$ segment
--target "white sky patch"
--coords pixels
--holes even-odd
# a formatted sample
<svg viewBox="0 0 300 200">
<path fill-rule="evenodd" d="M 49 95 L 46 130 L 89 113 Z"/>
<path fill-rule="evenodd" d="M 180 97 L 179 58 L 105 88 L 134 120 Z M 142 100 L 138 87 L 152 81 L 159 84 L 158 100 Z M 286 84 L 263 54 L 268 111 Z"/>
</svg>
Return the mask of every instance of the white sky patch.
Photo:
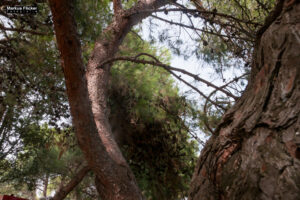
<svg viewBox="0 0 300 200">
<path fill-rule="evenodd" d="M 202 60 L 196 58 L 196 56 L 192 56 L 185 60 L 183 56 L 179 56 L 175 54 L 170 50 L 171 54 L 171 59 L 170 66 L 177 68 L 182 69 L 197 75 L 202 78 L 212 83 L 217 86 L 221 86 L 233 79 L 241 75 L 245 72 L 233 66 L 226 69 L 222 74 L 222 79 L 219 74 L 217 74 L 212 66 L 206 63 Z M 151 35 L 157 40 L 159 40 L 159 34 L 162 33 L 161 31 L 169 28 L 168 33 L 168 38 L 174 39 L 174 40 L 178 39 L 182 40 L 184 46 L 188 46 L 195 47 L 196 42 L 191 39 L 200 38 L 194 31 L 188 29 L 184 29 L 180 27 L 175 25 L 171 25 L 158 19 L 151 17 L 147 17 L 140 26 L 142 30 L 142 38 L 146 41 L 150 41 L 151 39 L 150 37 L 149 39 L 151 22 L 152 24 Z M 191 18 L 190 19 L 185 16 L 180 14 L 180 12 L 169 12 L 166 14 L 162 12 L 152 14 L 169 21 L 181 23 L 186 24 L 193 24 L 197 28 L 202 29 L 202 23 L 199 19 Z M 178 85 L 181 94 L 186 96 L 187 94 L 188 99 L 198 101 L 200 106 L 205 100 L 204 97 L 200 96 L 197 92 L 192 90 L 189 86 L 174 77 L 174 79 Z M 196 81 L 191 77 L 183 74 L 179 72 L 174 73 L 181 76 L 180 77 L 198 89 L 202 92 L 207 96 L 215 89 L 210 87 L 203 83 Z M 209 137 L 203 133 L 199 130 L 197 130 L 197 137 L 205 142 Z M 159 48 L 165 48 L 170 49 L 164 41 L 162 42 L 156 42 L 155 45 Z M 217 92 L 218 96 L 219 95 L 224 93 Z M 200 149 L 202 148 L 202 145 L 199 145 Z M 229 90 L 233 93 L 235 91 Z"/>
</svg>

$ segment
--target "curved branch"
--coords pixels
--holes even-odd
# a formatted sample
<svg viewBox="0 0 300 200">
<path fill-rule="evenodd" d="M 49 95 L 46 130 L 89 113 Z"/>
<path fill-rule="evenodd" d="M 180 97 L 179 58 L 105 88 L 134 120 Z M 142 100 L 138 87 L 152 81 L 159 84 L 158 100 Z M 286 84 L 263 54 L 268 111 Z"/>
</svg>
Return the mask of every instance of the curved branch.
<svg viewBox="0 0 300 200">
<path fill-rule="evenodd" d="M 141 56 L 147 56 L 153 59 L 157 62 L 159 62 L 159 60 L 154 56 L 150 54 L 146 53 L 141 53 L 137 54 L 134 58 L 136 59 Z"/>
<path fill-rule="evenodd" d="M 222 92 L 235 100 L 237 100 L 238 97 L 225 90 L 224 89 L 219 87 L 204 79 L 200 78 L 200 77 L 185 70 L 173 67 L 172 66 L 161 63 L 158 59 L 151 55 L 144 53 L 140 54 L 137 55 L 139 56 L 131 57 L 117 57 L 109 59 L 100 64 L 100 68 L 105 65 L 109 63 L 110 63 L 123 60 L 124 61 L 128 61 L 136 63 L 147 64 L 153 65 L 156 66 L 161 67 L 168 71 L 170 70 L 179 72 L 189 76 L 195 79 L 196 80 L 206 84 L 207 86 L 212 87 Z M 156 62 L 136 58 L 141 55 L 146 55 L 156 60 L 154 61 Z"/>
</svg>

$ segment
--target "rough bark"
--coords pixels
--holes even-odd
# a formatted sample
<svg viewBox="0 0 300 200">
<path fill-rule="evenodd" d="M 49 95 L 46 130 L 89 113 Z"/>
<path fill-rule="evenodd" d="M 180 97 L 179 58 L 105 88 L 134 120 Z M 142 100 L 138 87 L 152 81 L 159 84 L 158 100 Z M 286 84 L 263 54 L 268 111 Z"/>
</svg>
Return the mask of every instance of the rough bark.
<svg viewBox="0 0 300 200">
<path fill-rule="evenodd" d="M 235 106 L 225 114 L 214 136 L 210 139 L 202 151 L 193 176 L 190 190 L 189 199 L 194 200 L 205 199 L 282 199 L 293 200 L 300 199 L 300 55 L 300 24 L 300 3 L 293 1 L 283 1 L 281 12 L 265 30 L 257 43 L 252 66 L 252 77 L 246 90 Z"/>
<path fill-rule="evenodd" d="M 104 142 L 99 138 L 99 134 L 97 129 L 92 111 L 92 105 L 89 97 L 86 78 L 85 75 L 85 68 L 83 64 L 80 43 L 77 34 L 71 7 L 71 2 L 67 0 L 51 0 L 50 5 L 53 16 L 55 30 L 58 47 L 61 53 L 63 69 L 66 81 L 66 85 L 73 123 L 76 130 L 76 135 L 80 147 L 84 154 L 89 165 L 96 175 L 106 186 L 106 190 L 99 191 L 100 196 L 104 199 L 142 199 L 142 196 L 138 188 L 132 172 L 126 163 L 125 164 L 112 157 L 111 155 L 106 149 Z"/>
<path fill-rule="evenodd" d="M 129 168 L 116 142 L 111 130 L 108 117 L 109 115 L 107 105 L 107 85 L 109 80 L 110 64 L 100 65 L 104 62 L 115 55 L 120 45 L 127 34 L 131 29 L 135 25 L 146 17 L 150 15 L 150 13 L 139 11 L 158 8 L 166 4 L 169 1 L 163 0 L 158 1 L 154 0 L 150 1 L 139 1 L 135 6 L 128 10 L 121 10 L 120 1 L 114 1 L 115 5 L 115 15 L 113 21 L 107 29 L 105 29 L 96 42 L 95 47 L 87 65 L 87 69 L 86 76 L 88 84 L 88 90 L 90 99 L 92 103 L 92 109 L 98 132 L 101 139 L 108 153 L 113 160 L 121 166 L 125 166 Z M 96 185 L 99 193 L 103 193 L 110 190 L 106 181 L 102 177 L 96 176 Z M 113 179 L 110 184 L 114 185 Z M 120 184 L 124 184 L 121 181 Z M 107 200 L 107 197 L 103 198 Z"/>
<path fill-rule="evenodd" d="M 102 34 L 95 44 L 94 49 L 85 71 L 85 67 L 83 64 L 80 43 L 76 33 L 76 28 L 71 8 L 70 1 L 64 0 L 49 0 L 53 18 L 56 37 L 62 60 L 62 64 L 66 81 L 66 85 L 71 111 L 72 118 L 80 148 L 81 148 L 89 165 L 96 175 L 96 181 L 97 189 L 101 198 L 106 200 L 113 199 L 142 199 L 142 196 L 138 188 L 133 174 L 122 155 L 113 137 L 109 123 L 106 103 L 107 99 L 106 92 L 109 75 L 110 65 L 100 66 L 107 58 L 114 56 L 121 42 L 132 27 L 150 14 L 150 12 L 140 12 L 147 10 L 157 8 L 166 4 L 168 0 L 153 0 L 139 1 L 135 6 L 128 10 L 122 10 L 120 5 L 116 5 L 117 12 L 112 22 Z"/>
<path fill-rule="evenodd" d="M 90 168 L 89 166 L 85 166 L 80 170 L 78 172 L 71 180 L 69 183 L 64 186 L 61 186 L 57 192 L 56 192 L 54 196 L 51 200 L 62 200 L 78 185 L 90 170 Z"/>
</svg>

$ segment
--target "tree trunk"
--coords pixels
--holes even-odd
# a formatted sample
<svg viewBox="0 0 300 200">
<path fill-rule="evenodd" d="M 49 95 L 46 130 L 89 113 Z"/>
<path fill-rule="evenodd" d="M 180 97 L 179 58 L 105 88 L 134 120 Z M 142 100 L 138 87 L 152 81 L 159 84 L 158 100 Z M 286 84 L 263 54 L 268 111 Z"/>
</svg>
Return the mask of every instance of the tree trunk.
<svg viewBox="0 0 300 200">
<path fill-rule="evenodd" d="M 48 172 L 45 176 L 44 180 L 43 183 L 44 181 L 43 195 L 46 199 L 47 195 L 48 185 L 49 177 Z"/>
<path fill-rule="evenodd" d="M 71 7 L 71 2 L 67 0 L 49 0 L 50 4 L 58 47 L 61 53 L 63 70 L 65 75 L 67 92 L 70 105 L 72 118 L 80 148 L 81 148 L 89 165 L 96 175 L 96 184 L 100 197 L 105 200 L 116 199 L 120 200 L 124 199 L 128 200 L 143 199 L 136 182 L 135 178 L 127 163 L 123 157 L 112 135 L 111 129 L 109 124 L 106 103 L 107 99 L 106 92 L 110 65 L 100 66 L 108 58 L 113 57 L 124 38 L 131 28 L 143 19 L 151 14 L 151 12 L 142 12 L 142 11 L 159 8 L 169 2 L 166 0 L 142 0 L 130 9 L 126 10 L 119 10 L 115 14 L 113 21 L 101 35 L 95 44 L 94 50 L 86 68 L 86 72 L 83 64 L 80 43 L 77 33 Z"/>
<path fill-rule="evenodd" d="M 265 30 L 257 43 L 253 58 L 251 79 L 244 94 L 237 102 L 224 116 L 221 123 L 216 131 L 216 135 L 212 136 L 202 151 L 193 176 L 189 195 L 189 199 L 193 200 L 234 199 L 282 199 L 293 200 L 300 199 L 300 55 L 300 6 L 299 1 L 282 1 L 279 14 Z"/>
<path fill-rule="evenodd" d="M 50 0 L 50 5 L 53 16 L 55 30 L 58 47 L 61 53 L 63 69 L 66 81 L 67 92 L 70 105 L 72 118 L 76 131 L 76 135 L 80 147 L 83 152 L 90 167 L 105 186 L 105 190 L 99 191 L 101 198 L 106 200 L 115 199 L 142 199 L 142 196 L 138 188 L 132 172 L 125 161 L 125 164 L 112 157 L 105 146 L 105 141 L 102 141 L 99 137 L 99 133 L 93 116 L 91 103 L 88 92 L 87 83 L 85 75 L 85 68 L 82 60 L 82 56 L 79 38 L 78 37 L 75 23 L 72 12 L 71 2 L 67 0 Z"/>
</svg>

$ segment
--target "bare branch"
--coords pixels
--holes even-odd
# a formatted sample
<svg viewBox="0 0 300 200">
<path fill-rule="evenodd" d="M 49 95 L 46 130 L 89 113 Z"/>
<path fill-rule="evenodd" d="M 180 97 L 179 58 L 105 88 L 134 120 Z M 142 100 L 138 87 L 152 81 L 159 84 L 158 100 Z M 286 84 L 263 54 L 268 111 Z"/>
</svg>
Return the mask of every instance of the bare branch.
<svg viewBox="0 0 300 200">
<path fill-rule="evenodd" d="M 148 64 L 161 67 L 168 71 L 176 71 L 182 73 L 191 77 L 198 81 L 205 83 L 207 86 L 212 87 L 222 92 L 228 96 L 231 97 L 236 100 L 238 97 L 235 96 L 229 92 L 217 86 L 206 80 L 199 77 L 199 76 L 189 72 L 183 69 L 176 68 L 169 65 L 164 64 L 158 61 L 158 59 L 151 55 L 145 53 L 139 54 L 137 55 L 139 56 L 131 57 L 117 57 L 110 59 L 107 60 L 100 64 L 100 67 L 112 62 L 124 60 L 122 61 L 128 61 L 136 63 L 147 64 Z M 155 62 L 136 58 L 142 55 L 146 55 L 152 58 L 154 58 Z"/>
<path fill-rule="evenodd" d="M 215 32 L 209 31 L 202 29 L 197 28 L 193 26 L 186 25 L 181 23 L 170 21 L 154 15 L 151 15 L 151 17 L 155 18 L 164 22 L 168 23 L 172 25 L 176 25 L 190 29 L 197 31 L 198 31 L 209 34 L 215 35 L 220 37 L 233 38 L 242 40 L 252 42 L 254 41 L 249 39 L 250 38 L 238 37 L 232 36 L 221 34 Z"/>
<path fill-rule="evenodd" d="M 154 56 L 150 54 L 146 53 L 140 53 L 138 54 L 133 58 L 138 59 L 138 57 L 140 57 L 144 55 L 145 56 L 147 56 L 153 59 L 157 62 L 159 62 L 159 60 Z"/>
<path fill-rule="evenodd" d="M 208 101 L 210 102 L 217 107 L 218 107 L 224 110 L 225 112 L 226 110 L 227 109 L 213 101 L 207 96 L 197 88 L 186 81 L 179 76 L 174 73 L 173 71 L 166 69 L 166 70 L 176 78 L 184 83 L 188 86 L 190 87 L 203 97 Z"/>
<path fill-rule="evenodd" d="M 153 9 L 140 11 L 140 13 L 143 12 L 150 13 L 165 12 L 163 13 L 172 12 L 187 12 L 191 14 L 196 17 L 202 17 L 198 14 L 204 14 L 214 16 L 218 16 L 223 18 L 226 19 L 247 24 L 257 25 L 258 26 L 263 26 L 260 23 L 249 20 L 240 19 L 233 16 L 222 13 L 220 13 L 213 11 L 200 10 L 196 9 L 180 8 L 168 8 L 170 9 L 164 8 L 166 9 Z"/>
<path fill-rule="evenodd" d="M 203 121 L 205 126 L 211 134 L 214 134 L 214 132 L 212 128 L 211 128 L 209 124 L 208 119 L 207 112 L 208 114 L 207 109 L 208 101 L 206 101 L 204 105 L 203 111 L 205 115 L 204 119 Z M 210 97 L 218 90 L 215 90 L 209 94 L 208 98 L 212 98 Z"/>
</svg>

